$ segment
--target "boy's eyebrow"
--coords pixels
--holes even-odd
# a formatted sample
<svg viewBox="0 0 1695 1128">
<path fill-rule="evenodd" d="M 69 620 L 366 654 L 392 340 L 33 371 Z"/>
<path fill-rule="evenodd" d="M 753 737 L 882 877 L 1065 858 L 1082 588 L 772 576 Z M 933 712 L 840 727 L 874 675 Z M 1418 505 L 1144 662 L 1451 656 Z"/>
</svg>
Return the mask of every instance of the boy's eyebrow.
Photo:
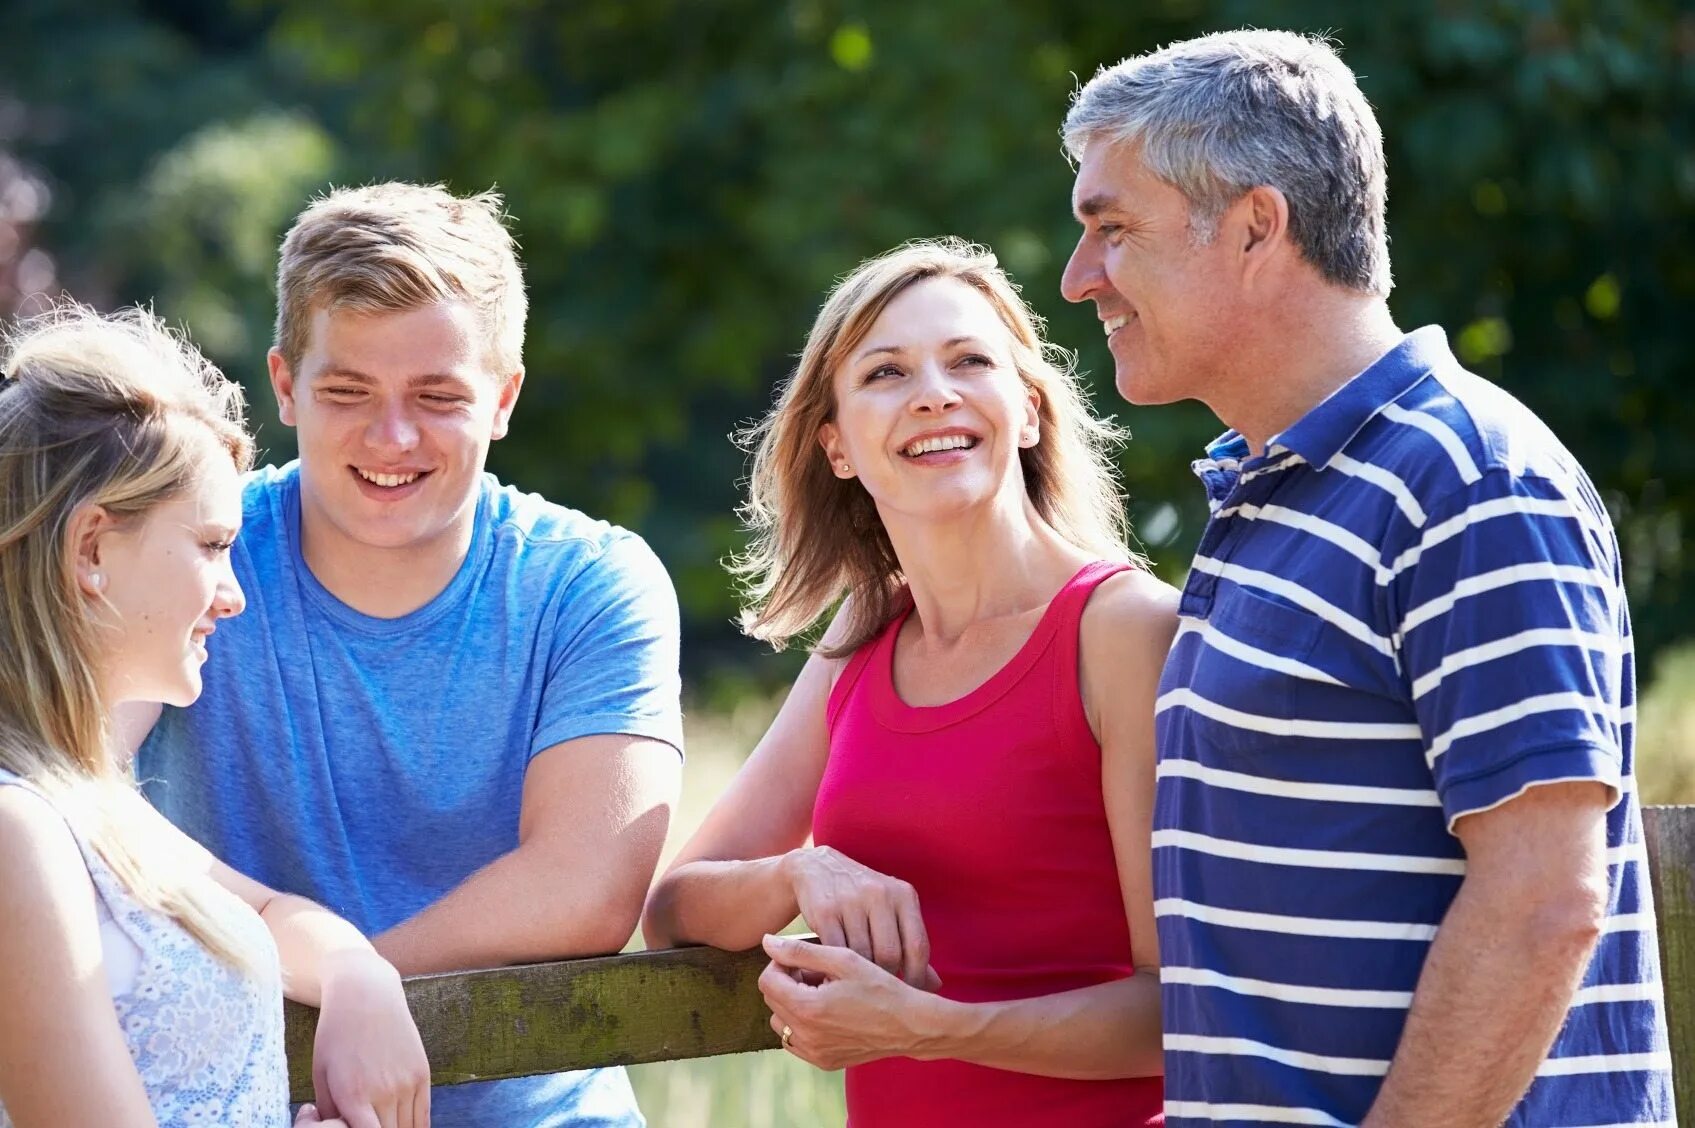
<svg viewBox="0 0 1695 1128">
<path fill-rule="evenodd" d="M 447 384 L 462 387 L 469 386 L 467 380 L 462 377 L 450 374 L 440 373 L 430 373 L 413 378 L 410 382 L 411 386 L 416 387 L 437 386 Z"/>
<path fill-rule="evenodd" d="M 315 378 L 320 381 L 333 379 L 370 386 L 378 383 L 375 379 L 356 369 L 333 366 L 321 369 Z M 470 384 L 464 377 L 446 373 L 429 373 L 411 378 L 408 383 L 411 387 L 433 386 L 448 384 L 464 387 Z"/>
<path fill-rule="evenodd" d="M 316 374 L 315 380 L 319 382 L 330 380 L 337 380 L 369 385 L 377 383 L 373 378 L 355 369 L 336 366 L 326 366 Z"/>
</svg>

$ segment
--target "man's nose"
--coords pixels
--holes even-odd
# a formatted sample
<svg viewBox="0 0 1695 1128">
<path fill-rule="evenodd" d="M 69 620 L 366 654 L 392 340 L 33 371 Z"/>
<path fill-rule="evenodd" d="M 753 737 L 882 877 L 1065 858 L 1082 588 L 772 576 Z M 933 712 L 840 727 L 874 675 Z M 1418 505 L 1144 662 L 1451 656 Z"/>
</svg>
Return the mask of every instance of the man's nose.
<svg viewBox="0 0 1695 1128">
<path fill-rule="evenodd" d="M 1088 300 L 1098 287 L 1102 272 L 1101 259 L 1097 249 L 1085 233 L 1079 239 L 1067 263 L 1061 279 L 1061 291 L 1066 300 L 1076 303 Z"/>
</svg>

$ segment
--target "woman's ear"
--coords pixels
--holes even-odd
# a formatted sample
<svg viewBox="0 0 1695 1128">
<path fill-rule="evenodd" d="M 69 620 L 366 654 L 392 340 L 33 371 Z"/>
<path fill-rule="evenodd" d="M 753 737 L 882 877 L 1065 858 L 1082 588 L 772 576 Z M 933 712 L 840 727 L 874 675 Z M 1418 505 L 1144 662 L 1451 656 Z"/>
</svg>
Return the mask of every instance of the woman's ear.
<svg viewBox="0 0 1695 1128">
<path fill-rule="evenodd" d="M 1040 443 L 1040 408 L 1041 398 L 1040 393 L 1034 386 L 1026 386 L 1026 405 L 1025 420 L 1019 436 L 1018 446 L 1022 448 L 1032 448 Z"/>
<path fill-rule="evenodd" d="M 88 595 L 97 596 L 103 592 L 107 584 L 107 577 L 102 567 L 101 548 L 103 538 L 116 527 L 116 519 L 102 506 L 88 501 L 74 511 L 68 524 L 67 539 L 73 570 L 79 589 Z"/>
<path fill-rule="evenodd" d="M 818 441 L 825 452 L 833 472 L 838 478 L 848 479 L 855 476 L 853 467 L 842 449 L 840 430 L 834 422 L 826 422 L 820 426 L 818 433 Z"/>
</svg>

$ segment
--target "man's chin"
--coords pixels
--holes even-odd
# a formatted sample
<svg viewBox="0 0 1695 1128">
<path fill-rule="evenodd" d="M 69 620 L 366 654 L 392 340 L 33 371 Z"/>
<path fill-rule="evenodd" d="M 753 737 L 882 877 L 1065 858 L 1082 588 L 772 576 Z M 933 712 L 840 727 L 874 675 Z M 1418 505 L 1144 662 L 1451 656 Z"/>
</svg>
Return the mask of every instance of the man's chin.
<svg viewBox="0 0 1695 1128">
<path fill-rule="evenodd" d="M 1134 406 L 1158 406 L 1175 402 L 1183 397 L 1172 393 L 1169 389 L 1160 387 L 1140 374 L 1120 367 L 1115 373 L 1115 388 L 1122 399 Z"/>
</svg>

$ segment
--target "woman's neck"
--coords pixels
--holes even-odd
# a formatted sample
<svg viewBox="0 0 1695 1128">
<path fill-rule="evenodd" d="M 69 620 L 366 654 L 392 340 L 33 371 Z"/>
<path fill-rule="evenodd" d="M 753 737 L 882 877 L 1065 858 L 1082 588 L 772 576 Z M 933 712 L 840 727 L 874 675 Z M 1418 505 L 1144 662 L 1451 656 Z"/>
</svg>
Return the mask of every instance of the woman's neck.
<svg viewBox="0 0 1695 1128">
<path fill-rule="evenodd" d="M 987 507 L 946 522 L 927 520 L 908 523 L 885 515 L 885 525 L 908 585 L 924 635 L 947 644 L 963 636 L 973 623 L 1023 613 L 1047 604 L 1061 585 L 1092 555 L 1062 538 L 1037 512 L 1021 490 L 1018 504 Z"/>
</svg>

